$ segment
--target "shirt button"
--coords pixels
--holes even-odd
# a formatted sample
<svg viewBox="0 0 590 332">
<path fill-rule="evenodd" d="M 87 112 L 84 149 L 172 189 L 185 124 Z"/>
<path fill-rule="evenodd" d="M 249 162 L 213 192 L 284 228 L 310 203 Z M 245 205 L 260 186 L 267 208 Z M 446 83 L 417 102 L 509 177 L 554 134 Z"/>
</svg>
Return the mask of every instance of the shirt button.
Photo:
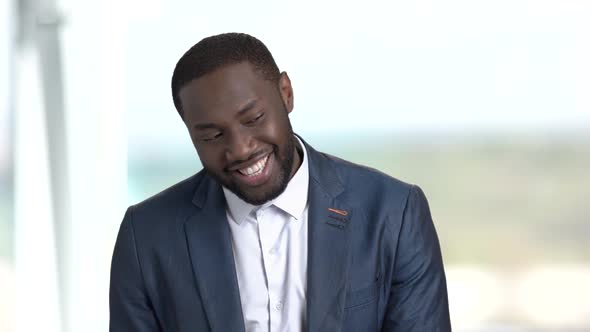
<svg viewBox="0 0 590 332">
<path fill-rule="evenodd" d="M 277 249 L 275 248 L 271 248 L 269 252 L 272 256 L 273 255 L 277 253 Z"/>
<path fill-rule="evenodd" d="M 276 303 L 275 308 L 278 312 L 279 311 L 283 308 L 283 303 L 280 301 Z"/>
</svg>

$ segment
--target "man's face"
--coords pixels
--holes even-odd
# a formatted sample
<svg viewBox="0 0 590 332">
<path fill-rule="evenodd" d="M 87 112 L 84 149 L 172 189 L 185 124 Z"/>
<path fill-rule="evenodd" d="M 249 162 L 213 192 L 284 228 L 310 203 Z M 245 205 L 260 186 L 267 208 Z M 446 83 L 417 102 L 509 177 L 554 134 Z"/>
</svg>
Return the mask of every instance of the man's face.
<svg viewBox="0 0 590 332">
<path fill-rule="evenodd" d="M 283 72 L 278 83 L 264 79 L 261 74 L 247 61 L 222 67 L 189 83 L 180 90 L 179 95 L 184 115 L 184 120 L 201 161 L 206 171 L 224 186 L 248 203 L 256 205 L 262 204 L 280 195 L 286 187 L 295 170 L 294 164 L 298 162 L 299 157 L 295 149 L 295 140 L 288 116 L 293 107 L 293 94 L 288 76 Z"/>
</svg>

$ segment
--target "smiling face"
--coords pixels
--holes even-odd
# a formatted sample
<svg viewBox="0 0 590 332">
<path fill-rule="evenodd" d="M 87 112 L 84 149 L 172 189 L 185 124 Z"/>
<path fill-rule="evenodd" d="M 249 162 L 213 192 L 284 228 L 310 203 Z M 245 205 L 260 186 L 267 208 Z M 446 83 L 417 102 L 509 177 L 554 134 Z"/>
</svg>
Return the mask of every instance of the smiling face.
<svg viewBox="0 0 590 332">
<path fill-rule="evenodd" d="M 179 92 L 179 96 L 184 114 L 184 121 L 205 170 L 225 187 L 250 204 L 259 205 L 275 198 L 282 193 L 301 162 L 295 147 L 297 143 L 293 134 L 288 115 L 293 109 L 293 92 L 287 73 L 282 73 L 278 82 L 267 80 L 247 61 L 221 67 L 185 85 Z"/>
</svg>

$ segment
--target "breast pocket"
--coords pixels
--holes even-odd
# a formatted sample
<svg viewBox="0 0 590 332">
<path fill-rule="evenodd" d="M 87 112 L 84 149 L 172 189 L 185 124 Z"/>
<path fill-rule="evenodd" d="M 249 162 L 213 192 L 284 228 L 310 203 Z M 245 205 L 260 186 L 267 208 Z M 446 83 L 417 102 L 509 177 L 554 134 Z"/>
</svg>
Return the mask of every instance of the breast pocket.
<svg viewBox="0 0 590 332">
<path fill-rule="evenodd" d="M 377 331 L 379 294 L 381 287 L 381 283 L 380 281 L 359 289 L 350 291 L 346 296 L 343 328 L 342 332 L 364 332 Z"/>
</svg>

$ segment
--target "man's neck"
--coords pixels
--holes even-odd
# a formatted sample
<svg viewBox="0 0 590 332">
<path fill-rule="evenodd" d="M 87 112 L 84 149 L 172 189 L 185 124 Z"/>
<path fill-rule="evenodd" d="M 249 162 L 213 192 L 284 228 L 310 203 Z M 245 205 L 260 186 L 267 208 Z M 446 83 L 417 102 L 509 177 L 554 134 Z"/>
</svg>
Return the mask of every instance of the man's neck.
<svg viewBox="0 0 590 332">
<path fill-rule="evenodd" d="M 294 136 L 293 138 L 294 142 L 293 161 L 293 165 L 289 179 L 290 179 L 295 175 L 302 163 L 303 157 L 303 148 L 300 144 L 298 139 Z"/>
</svg>

